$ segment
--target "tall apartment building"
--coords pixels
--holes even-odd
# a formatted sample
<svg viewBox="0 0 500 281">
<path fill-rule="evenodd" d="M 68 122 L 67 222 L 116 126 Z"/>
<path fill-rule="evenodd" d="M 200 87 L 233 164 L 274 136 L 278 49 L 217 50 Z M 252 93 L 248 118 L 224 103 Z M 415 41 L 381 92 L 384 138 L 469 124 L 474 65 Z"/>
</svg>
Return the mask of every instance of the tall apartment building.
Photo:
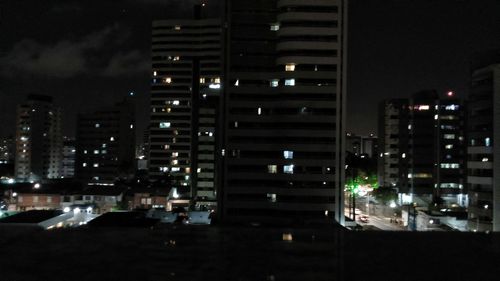
<svg viewBox="0 0 500 281">
<path fill-rule="evenodd" d="M 379 186 L 396 188 L 399 191 L 408 191 L 408 173 L 409 139 L 408 99 L 391 99 L 382 102 L 379 106 L 379 137 L 378 174 Z"/>
<path fill-rule="evenodd" d="M 63 154 L 62 163 L 61 174 L 61 178 L 73 178 L 75 175 L 75 171 L 76 151 L 75 140 L 70 138 L 65 137 L 63 141 Z"/>
<path fill-rule="evenodd" d="M 76 169 L 75 167 L 76 178 L 86 183 L 93 185 L 112 185 L 117 179 L 130 177 L 134 173 L 135 169 L 135 106 L 133 102 L 133 98 L 129 97 L 123 101 L 112 106 L 92 112 L 79 114 L 77 124 L 76 147 Z"/>
<path fill-rule="evenodd" d="M 380 185 L 398 188 L 402 201 L 410 202 L 414 201 L 420 204 L 429 204 L 438 197 L 450 204 L 467 205 L 467 199 L 465 185 L 465 141 L 464 137 L 465 111 L 463 103 L 450 92 L 446 97 L 440 98 L 436 91 L 423 91 L 413 95 L 409 100 L 392 100 L 384 102 L 381 109 L 381 146 L 382 150 L 379 160 Z"/>
<path fill-rule="evenodd" d="M 497 145 L 500 141 L 500 56 L 496 58 L 487 54 L 485 57 L 476 61 L 473 66 L 471 90 L 468 101 L 468 128 L 467 151 L 468 159 L 467 182 L 469 194 L 469 218 L 468 225 L 470 230 L 479 231 L 500 231 L 500 160 L 500 146 Z"/>
<path fill-rule="evenodd" d="M 16 149 L 15 174 L 18 181 L 40 181 L 46 179 L 52 179 L 59 178 L 60 174 L 62 158 L 61 114 L 60 109 L 53 105 L 52 97 L 40 95 L 29 95 L 26 102 L 19 105 L 17 109 L 16 132 Z"/>
<path fill-rule="evenodd" d="M 173 179 L 173 185 L 182 196 L 192 198 L 197 207 L 213 208 L 216 202 L 215 180 L 215 146 L 217 117 L 222 81 L 222 32 L 220 19 L 201 19 L 202 7 L 196 6 L 194 20 L 161 20 L 153 22 L 152 47 L 152 82 L 149 154 L 149 174 L 151 179 L 157 179 L 167 174 Z"/>
<path fill-rule="evenodd" d="M 224 221 L 285 223 L 330 222 L 335 220 L 344 223 L 343 206 L 344 145 L 345 131 L 344 127 L 346 32 L 347 0 L 227 0 L 225 14 L 226 35 L 224 91 L 224 134 L 222 138 L 220 154 L 222 166 L 219 213 Z"/>
</svg>

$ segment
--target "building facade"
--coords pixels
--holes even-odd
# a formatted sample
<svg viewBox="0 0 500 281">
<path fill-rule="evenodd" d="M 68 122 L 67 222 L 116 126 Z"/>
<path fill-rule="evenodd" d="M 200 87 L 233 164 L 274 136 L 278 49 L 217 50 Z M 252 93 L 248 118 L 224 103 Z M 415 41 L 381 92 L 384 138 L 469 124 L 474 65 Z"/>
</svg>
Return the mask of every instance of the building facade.
<svg viewBox="0 0 500 281">
<path fill-rule="evenodd" d="M 345 74 L 347 6 L 346 1 L 338 0 L 258 0 L 226 1 L 225 14 L 226 35 L 225 58 L 223 135 L 221 139 L 220 160 L 222 164 L 219 214 L 223 220 L 240 222 L 303 223 L 316 221 L 329 222 L 336 220 L 343 223 L 344 132 Z"/>
<path fill-rule="evenodd" d="M 83 182 L 93 185 L 112 185 L 116 180 L 131 177 L 135 171 L 135 106 L 133 102 L 133 97 L 129 97 L 113 106 L 92 112 L 88 113 L 79 114 L 77 124 L 76 149 L 76 163 L 75 167 L 76 177 Z"/>
<path fill-rule="evenodd" d="M 378 174 L 379 186 L 396 188 L 398 190 L 404 191 L 408 190 L 408 162 L 409 150 L 408 127 L 409 123 L 408 116 L 408 100 L 402 99 L 391 99 L 382 102 L 379 107 L 379 147 L 380 151 L 378 157 Z"/>
<path fill-rule="evenodd" d="M 75 171 L 76 151 L 75 140 L 70 138 L 65 137 L 63 141 L 63 156 L 61 174 L 61 178 L 73 178 L 75 175 Z"/>
<path fill-rule="evenodd" d="M 221 21 L 217 19 L 201 19 L 202 6 L 195 6 L 195 20 L 162 20 L 153 22 L 152 47 L 153 59 L 152 70 L 150 134 L 149 145 L 149 177 L 154 180 L 169 174 L 172 179 L 172 185 L 182 194 L 192 199 L 196 208 L 208 207 L 213 209 L 216 204 L 215 153 L 216 128 L 221 87 L 222 59 L 222 40 Z"/>
<path fill-rule="evenodd" d="M 423 91 L 413 95 L 410 99 L 401 99 L 385 101 L 381 104 L 379 114 L 380 146 L 379 165 L 378 163 L 379 185 L 396 188 L 400 195 L 400 203 L 408 203 L 415 202 L 422 206 L 443 201 L 444 204 L 466 206 L 467 202 L 465 179 L 466 168 L 465 157 L 465 108 L 463 102 L 455 97 L 452 92 L 447 93 L 445 97 L 440 97 L 436 91 Z"/>
<path fill-rule="evenodd" d="M 19 105 L 17 109 L 16 132 L 16 149 L 15 172 L 17 180 L 22 182 L 29 181 L 40 181 L 46 179 L 52 179 L 59 178 L 61 173 L 62 153 L 61 113 L 59 108 L 53 105 L 52 97 L 39 95 L 30 95 L 25 103 Z"/>
<path fill-rule="evenodd" d="M 494 144 L 500 143 L 500 100 L 500 64 L 488 64 L 480 64 L 474 67 L 472 75 L 472 83 L 468 103 L 468 127 L 467 154 L 468 158 L 467 183 L 469 194 L 469 217 L 468 226 L 471 231 L 500 231 L 500 160 L 500 147 Z"/>
</svg>

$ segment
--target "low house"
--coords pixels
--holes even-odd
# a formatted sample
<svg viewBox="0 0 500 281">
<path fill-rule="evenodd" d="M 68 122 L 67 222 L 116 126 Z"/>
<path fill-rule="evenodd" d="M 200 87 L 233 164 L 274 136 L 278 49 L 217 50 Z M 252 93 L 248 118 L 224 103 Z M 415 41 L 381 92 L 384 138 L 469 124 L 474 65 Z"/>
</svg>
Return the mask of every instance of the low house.
<svg viewBox="0 0 500 281">
<path fill-rule="evenodd" d="M 118 187 L 114 187 L 92 186 L 80 192 L 78 192 L 68 195 L 63 196 L 62 208 L 70 208 L 76 205 L 89 205 L 96 206 L 92 208 L 92 213 L 96 214 L 100 214 L 108 212 L 117 209 L 123 201 L 126 188 Z"/>
</svg>

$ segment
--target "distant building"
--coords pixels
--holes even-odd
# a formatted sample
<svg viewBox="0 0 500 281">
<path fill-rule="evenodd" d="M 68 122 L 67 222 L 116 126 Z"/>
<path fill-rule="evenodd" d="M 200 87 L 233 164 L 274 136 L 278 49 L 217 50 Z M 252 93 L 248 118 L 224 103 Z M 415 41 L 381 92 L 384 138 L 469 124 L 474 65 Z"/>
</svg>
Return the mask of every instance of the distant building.
<svg viewBox="0 0 500 281">
<path fill-rule="evenodd" d="M 131 96 L 123 101 L 112 106 L 88 113 L 80 114 L 78 117 L 76 141 L 76 166 L 75 170 L 77 178 L 82 181 L 94 185 L 112 185 L 117 179 L 130 177 L 134 173 L 135 165 L 135 107 Z"/>
<path fill-rule="evenodd" d="M 408 190 L 408 177 L 409 141 L 409 114 L 408 105 L 409 101 L 405 99 L 391 99 L 382 102 L 379 107 L 379 136 L 378 140 L 379 144 L 378 167 L 378 175 L 379 185 L 383 187 L 391 187 L 403 191 Z"/>
<path fill-rule="evenodd" d="M 496 59 L 486 57 L 484 62 L 478 59 L 473 66 L 471 90 L 468 101 L 468 122 L 467 157 L 468 161 L 467 178 L 467 184 L 469 192 L 469 220 L 468 225 L 470 230 L 479 231 L 500 231 L 500 145 L 498 145 L 500 136 L 500 57 Z"/>
<path fill-rule="evenodd" d="M 15 159 L 15 142 L 14 138 L 10 137 L 6 138 L 0 139 L 0 164 L 6 164 L 13 163 Z"/>
<path fill-rule="evenodd" d="M 61 177 L 62 149 L 61 122 L 61 113 L 59 108 L 53 105 L 52 101 L 52 97 L 39 95 L 30 95 L 25 103 L 18 106 L 17 110 L 16 133 L 16 149 L 15 172 L 18 181 L 40 181 L 46 179 L 54 179 Z"/>
<path fill-rule="evenodd" d="M 375 155 L 376 157 L 378 150 L 378 139 L 375 135 L 371 134 L 368 136 L 360 136 L 350 133 L 346 133 L 346 151 L 347 151 L 357 156 L 359 156 L 363 154 L 367 157 L 371 158 Z"/>
<path fill-rule="evenodd" d="M 9 138 L 0 139 L 0 177 L 7 181 L 14 178 L 14 173 L 15 151 L 15 139 L 12 137 L 7 137 Z"/>
<path fill-rule="evenodd" d="M 75 174 L 76 149 L 76 144 L 74 139 L 64 138 L 63 145 L 63 156 L 61 174 L 61 178 L 73 178 Z"/>
<path fill-rule="evenodd" d="M 153 180 L 159 179 L 167 174 L 171 175 L 173 185 L 179 192 L 191 198 L 198 208 L 205 205 L 214 208 L 216 203 L 215 182 L 215 147 L 217 118 L 221 85 L 222 57 L 222 32 L 220 19 L 201 19 L 201 6 L 196 6 L 194 20 L 161 20 L 153 22 L 152 47 L 153 51 L 151 79 L 152 83 L 149 154 L 149 177 Z"/>
<path fill-rule="evenodd" d="M 410 100 L 394 100 L 384 102 L 381 108 L 380 146 L 379 173 L 381 185 L 398 188 L 402 203 L 415 202 L 422 204 L 428 204 L 440 198 L 450 205 L 457 204 L 464 207 L 467 203 L 466 189 L 464 185 L 466 169 L 465 156 L 465 140 L 464 136 L 465 116 L 464 104 L 450 92 L 444 97 L 439 97 L 436 91 L 425 91 L 414 94 Z"/>
</svg>

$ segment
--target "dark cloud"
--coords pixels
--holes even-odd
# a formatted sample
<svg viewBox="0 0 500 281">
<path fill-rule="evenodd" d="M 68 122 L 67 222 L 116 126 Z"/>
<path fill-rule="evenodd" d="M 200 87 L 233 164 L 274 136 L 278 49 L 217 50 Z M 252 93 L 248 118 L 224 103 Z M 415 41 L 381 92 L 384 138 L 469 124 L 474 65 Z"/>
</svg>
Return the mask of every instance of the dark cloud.
<svg viewBox="0 0 500 281">
<path fill-rule="evenodd" d="M 79 3 L 75 2 L 71 2 L 67 1 L 69 2 L 58 3 L 50 8 L 50 12 L 55 13 L 65 13 L 63 14 L 70 13 L 79 12 L 83 10 L 81 5 Z"/>
<path fill-rule="evenodd" d="M 130 52 L 126 53 L 119 53 L 113 56 L 109 62 L 108 66 L 102 73 L 103 75 L 108 76 L 125 76 L 137 73 L 149 71 L 150 67 L 149 56 L 136 50 Z"/>
<path fill-rule="evenodd" d="M 140 52 L 132 50 L 128 52 L 115 54 L 114 50 L 120 49 L 120 46 L 126 42 L 130 34 L 125 30 L 117 25 L 112 25 L 106 27 L 101 30 L 89 34 L 78 40 L 64 39 L 52 44 L 43 44 L 32 39 L 24 39 L 16 43 L 6 55 L 0 58 L 0 74 L 7 77 L 19 74 L 29 74 L 48 77 L 63 78 L 69 78 L 83 74 L 113 76 L 118 76 L 145 70 L 144 61 L 149 62 L 148 57 Z"/>
</svg>

